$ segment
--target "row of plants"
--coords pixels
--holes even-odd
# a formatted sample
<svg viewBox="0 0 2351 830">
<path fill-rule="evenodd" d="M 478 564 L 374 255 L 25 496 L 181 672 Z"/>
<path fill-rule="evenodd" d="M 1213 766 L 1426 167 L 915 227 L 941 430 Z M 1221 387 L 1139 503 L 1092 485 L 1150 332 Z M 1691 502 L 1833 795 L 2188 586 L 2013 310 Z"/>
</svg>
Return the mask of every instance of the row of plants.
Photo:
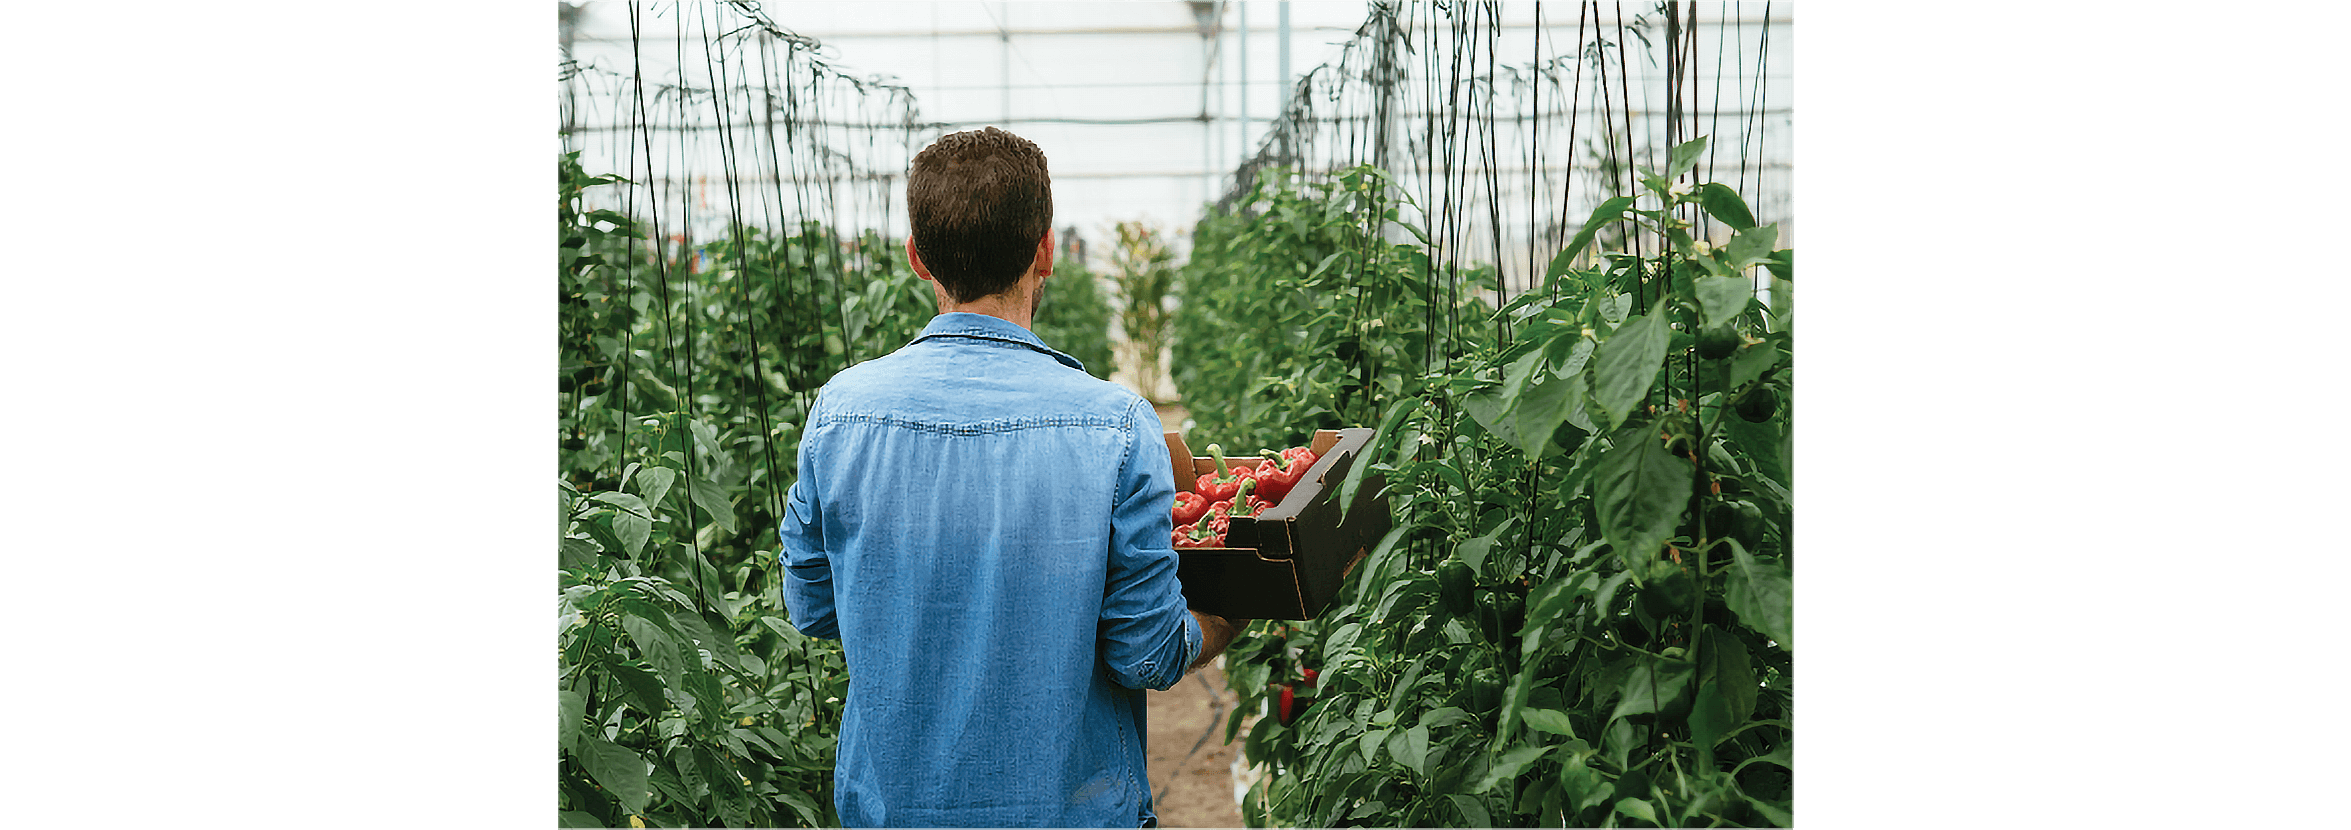
<svg viewBox="0 0 2351 830">
<path fill-rule="evenodd" d="M 631 186 L 619 177 L 587 175 L 572 153 L 559 162 L 559 694 L 561 718 L 558 811 L 563 826 L 837 826 L 830 787 L 840 708 L 849 681 L 838 642 L 806 638 L 789 625 L 777 588 L 775 554 L 777 494 L 793 479 L 798 431 L 816 389 L 842 367 L 902 347 L 937 313 L 931 286 L 911 273 L 898 244 L 871 232 L 848 238 L 814 223 L 773 234 L 747 228 L 689 250 L 623 211 L 586 207 L 590 188 Z M 1105 377 L 1110 373 L 1109 308 L 1082 262 L 1061 262 L 1037 318 L 1038 335 Z"/>
<path fill-rule="evenodd" d="M 1482 319 L 1492 310 L 1476 292 L 1495 289 L 1491 266 L 1461 268 L 1431 261 L 1421 229 L 1398 218 L 1405 197 L 1381 169 L 1360 165 L 1326 180 L 1311 180 L 1277 171 L 1264 171 L 1230 213 L 1212 213 L 1194 226 L 1192 255 L 1178 274 L 1172 374 L 1198 432 L 1239 447 L 1274 447 L 1301 444 L 1316 429 L 1371 423 L 1390 402 L 1419 393 L 1427 381 L 1428 368 L 1491 345 L 1491 329 L 1453 324 L 1462 319 Z M 1389 242 L 1385 237 L 1390 226 L 1409 233 L 1417 242 Z M 1462 288 L 1450 302 L 1432 287 L 1442 283 Z"/>
<path fill-rule="evenodd" d="M 1666 169 L 1642 177 L 1643 194 L 1606 200 L 1552 261 L 1543 286 L 1492 308 L 1479 299 L 1480 272 L 1446 269 L 1412 243 L 1385 243 L 1364 216 L 1394 219 L 1394 199 L 1376 171 L 1359 169 L 1317 184 L 1273 176 L 1231 214 L 1204 219 L 1182 284 L 1177 381 L 1202 431 L 1272 447 L 1318 425 L 1377 423 L 1379 436 L 1343 492 L 1363 486 L 1363 472 L 1384 476 L 1396 527 L 1356 568 L 1335 605 L 1314 622 L 1259 622 L 1227 653 L 1227 678 L 1242 702 L 1226 729 L 1230 740 L 1248 713 L 1287 712 L 1255 722 L 1243 752 L 1264 774 L 1244 800 L 1251 825 L 1785 826 L 1792 821 L 1792 700 L 1790 424 L 1792 256 L 1727 185 L 1681 183 L 1706 145 L 1701 139 L 1671 149 Z M 1595 237 L 1624 222 L 1659 244 L 1652 254 L 1590 251 Z M 1291 333 L 1256 352 L 1229 345 L 1232 322 Z M 1709 217 L 1730 233 L 1718 247 L 1697 233 Z"/>
</svg>

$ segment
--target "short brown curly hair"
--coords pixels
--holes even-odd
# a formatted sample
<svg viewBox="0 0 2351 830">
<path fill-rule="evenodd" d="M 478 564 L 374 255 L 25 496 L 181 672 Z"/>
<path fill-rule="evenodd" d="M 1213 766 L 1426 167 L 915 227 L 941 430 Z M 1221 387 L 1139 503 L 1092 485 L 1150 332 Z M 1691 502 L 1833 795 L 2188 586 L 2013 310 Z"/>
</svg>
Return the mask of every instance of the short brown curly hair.
<svg viewBox="0 0 2351 830">
<path fill-rule="evenodd" d="M 1053 209 L 1050 177 L 1045 156 L 1033 142 L 994 127 L 946 134 L 914 157 L 908 177 L 906 197 L 914 247 L 935 280 L 958 302 L 966 303 L 1008 290 L 1027 269 L 1041 240 L 1051 226 Z"/>
</svg>

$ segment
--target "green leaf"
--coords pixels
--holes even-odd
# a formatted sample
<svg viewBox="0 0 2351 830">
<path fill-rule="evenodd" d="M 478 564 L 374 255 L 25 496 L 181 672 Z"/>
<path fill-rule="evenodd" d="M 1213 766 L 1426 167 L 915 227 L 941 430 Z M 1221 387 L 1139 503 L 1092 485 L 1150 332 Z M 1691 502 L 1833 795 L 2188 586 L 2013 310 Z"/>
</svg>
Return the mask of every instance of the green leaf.
<svg viewBox="0 0 2351 830">
<path fill-rule="evenodd" d="M 652 621 L 625 611 L 621 616 L 621 626 L 638 646 L 645 659 L 658 670 L 667 684 L 674 688 L 681 684 L 685 667 L 679 654 L 675 640 Z"/>
<path fill-rule="evenodd" d="M 1782 827 L 1793 827 L 1792 811 L 1785 809 L 1781 805 L 1750 797 L 1746 797 L 1747 802 L 1775 826 Z"/>
<path fill-rule="evenodd" d="M 1688 686 L 1695 672 L 1694 664 L 1686 660 L 1670 660 L 1643 655 L 1618 689 L 1623 696 L 1609 717 L 1612 721 L 1629 715 L 1659 712 Z"/>
<path fill-rule="evenodd" d="M 1689 718 L 1693 740 L 1701 747 L 1710 749 L 1752 715 L 1758 689 L 1749 654 L 1740 640 L 1708 625 L 1701 635 L 1698 661 L 1700 665 L 1699 684 Z"/>
<path fill-rule="evenodd" d="M 620 801 L 629 813 L 642 813 L 648 794 L 648 762 L 634 751 L 591 736 L 586 741 L 579 756 L 583 770 L 598 784 Z"/>
<path fill-rule="evenodd" d="M 743 798 L 740 778 L 734 770 L 725 765 L 719 758 L 705 747 L 695 746 L 692 753 L 695 766 L 711 788 L 714 796 L 724 800 L 739 800 Z"/>
<path fill-rule="evenodd" d="M 1767 370 L 1778 363 L 1783 353 L 1770 344 L 1755 347 L 1743 348 L 1731 358 L 1730 375 L 1727 388 L 1736 390 L 1756 380 Z"/>
<path fill-rule="evenodd" d="M 717 634 L 710 622 L 699 614 L 684 608 L 671 610 L 670 618 L 677 630 L 698 642 L 700 648 L 711 652 L 714 660 L 740 668 L 739 655 L 731 637 Z"/>
<path fill-rule="evenodd" d="M 1656 193 L 1662 198 L 1670 198 L 1671 177 L 1661 174 L 1652 172 L 1648 175 L 1639 176 L 1639 183 L 1643 186 Z M 1648 214 L 1644 211 L 1633 211 L 1638 214 Z"/>
<path fill-rule="evenodd" d="M 656 762 L 652 780 L 655 788 L 689 804 L 699 804 L 709 792 L 711 785 L 691 758 L 691 747 L 682 745 L 674 748 Z"/>
<path fill-rule="evenodd" d="M 1470 491 L 1469 486 L 1461 472 L 1450 463 L 1432 462 L 1428 466 L 1450 485 L 1456 491 L 1466 493 Z"/>
<path fill-rule="evenodd" d="M 1387 742 L 1395 732 L 1393 727 L 1369 730 L 1363 733 L 1360 739 L 1359 748 L 1364 762 L 1367 766 L 1376 764 L 1378 752 Z"/>
<path fill-rule="evenodd" d="M 1603 298 L 1594 298 L 1593 309 L 1606 324 L 1612 328 L 1622 324 L 1631 313 L 1634 299 L 1629 293 L 1616 293 Z"/>
<path fill-rule="evenodd" d="M 1641 735 L 1637 734 L 1631 722 L 1620 719 L 1613 719 L 1606 728 L 1603 739 L 1607 759 L 1618 769 L 1623 770 L 1628 768 L 1628 762 L 1631 752 L 1642 739 Z"/>
<path fill-rule="evenodd" d="M 1753 299 L 1754 287 L 1751 279 L 1741 276 L 1699 278 L 1695 285 L 1697 297 L 1704 312 L 1704 325 L 1710 328 L 1728 324 L 1746 310 Z"/>
<path fill-rule="evenodd" d="M 1555 264 L 1562 257 L 1572 262 L 1576 254 L 1589 244 L 1600 229 L 1622 217 L 1624 213 L 1634 202 L 1634 196 L 1621 196 L 1606 200 L 1596 208 L 1575 236 L 1555 259 Z"/>
<path fill-rule="evenodd" d="M 677 471 L 671 468 L 656 466 L 649 466 L 640 470 L 632 482 L 642 496 L 644 504 L 657 508 L 662 502 L 678 475 Z"/>
<path fill-rule="evenodd" d="M 822 820 L 822 814 L 812 799 L 802 793 L 786 791 L 778 794 L 777 798 L 785 802 L 799 818 L 802 826 L 811 827 L 818 827 L 826 825 Z"/>
<path fill-rule="evenodd" d="M 1550 263 L 1546 271 L 1542 287 L 1548 287 L 1552 281 L 1564 274 L 1572 273 L 1575 256 L 1575 251 L 1564 247 Z"/>
<path fill-rule="evenodd" d="M 1346 512 L 1351 506 L 1366 474 L 1378 454 L 1375 450 L 1389 445 L 1396 440 L 1396 430 L 1405 417 L 1418 410 L 1422 402 L 1421 398 L 1415 397 L 1396 401 L 1376 429 L 1375 434 L 1354 460 L 1339 489 L 1340 509 L 1340 522 L 1344 524 Z"/>
<path fill-rule="evenodd" d="M 1613 612 L 1610 606 L 1615 595 L 1632 577 L 1631 570 L 1617 572 L 1602 582 L 1595 595 L 1593 613 L 1603 617 Z"/>
<path fill-rule="evenodd" d="M 1384 572 L 1400 542 L 1407 536 L 1412 528 L 1410 524 L 1398 523 L 1390 529 L 1357 567 L 1354 576 L 1356 580 L 1356 593 L 1359 597 L 1366 591 L 1376 575 Z"/>
<path fill-rule="evenodd" d="M 757 620 L 760 624 L 777 634 L 787 649 L 797 650 L 802 640 L 806 636 L 801 634 L 787 622 L 774 616 L 762 616 Z"/>
<path fill-rule="evenodd" d="M 689 481 L 689 494 L 693 502 L 707 512 L 718 525 L 730 533 L 737 532 L 736 522 L 729 498 L 724 490 L 706 477 L 695 477 Z"/>
<path fill-rule="evenodd" d="M 657 795 L 663 795 L 680 804 L 693 804 L 699 800 L 680 778 L 677 778 L 677 767 L 673 767 L 669 759 L 662 759 L 654 767 L 654 773 L 650 777 Z"/>
<path fill-rule="evenodd" d="M 1781 249 L 1772 252 L 1770 258 L 1764 263 L 1768 271 L 1781 280 L 1792 280 L 1792 249 Z"/>
<path fill-rule="evenodd" d="M 711 731 L 722 730 L 726 714 L 726 698 L 718 681 L 719 675 L 708 671 L 696 671 L 685 674 L 684 690 L 695 704 L 692 715 Z"/>
<path fill-rule="evenodd" d="M 1631 568 L 1641 567 L 1672 532 L 1689 500 L 1695 470 L 1689 461 L 1666 452 L 1649 425 L 1637 425 L 1615 436 L 1616 445 L 1603 454 L 1593 470 L 1594 503 L 1603 536 Z"/>
<path fill-rule="evenodd" d="M 1732 547 L 1733 561 L 1726 587 L 1725 604 L 1743 623 L 1776 642 L 1782 648 L 1792 653 L 1792 581 L 1788 568 L 1778 560 L 1760 558 L 1749 553 L 1734 539 L 1725 538 L 1724 542 Z"/>
<path fill-rule="evenodd" d="M 1677 179 L 1691 171 L 1708 145 L 1710 139 L 1706 136 L 1700 136 L 1675 147 L 1669 152 L 1668 170 L 1665 177 L 1669 180 Z"/>
<path fill-rule="evenodd" d="M 564 811 L 559 813 L 559 827 L 570 828 L 605 828 L 607 824 L 592 814 L 581 811 Z"/>
<path fill-rule="evenodd" d="M 576 753 L 576 746 L 585 716 L 585 697 L 579 693 L 569 690 L 559 690 L 559 749 Z"/>
<path fill-rule="evenodd" d="M 1617 812 L 1632 818 L 1636 818 L 1656 824 L 1662 824 L 1652 806 L 1644 800 L 1632 798 L 1622 798 L 1612 808 Z"/>
<path fill-rule="evenodd" d="M 1529 746 L 1523 745 L 1508 750 L 1493 762 L 1485 778 L 1470 790 L 1473 794 L 1484 793 L 1492 789 L 1495 784 L 1516 779 L 1525 768 L 1544 756 L 1557 746 Z M 1483 824 L 1471 826 L 1489 826 Z"/>
<path fill-rule="evenodd" d="M 645 502 L 637 496 L 625 493 L 608 491 L 596 493 L 588 498 L 593 501 L 611 504 L 622 512 L 632 515 L 650 517 Z"/>
<path fill-rule="evenodd" d="M 1789 480 L 1787 435 L 1783 430 L 1785 418 L 1777 417 L 1762 423 L 1747 422 L 1744 418 L 1734 415 L 1718 419 L 1725 435 L 1765 477 L 1785 488 Z M 1783 400 L 1782 408 L 1783 414 L 1789 403 Z"/>
<path fill-rule="evenodd" d="M 1698 191 L 1699 201 L 1704 211 L 1735 231 L 1745 230 L 1754 227 L 1754 220 L 1748 207 L 1733 187 L 1718 182 L 1704 184 Z"/>
<path fill-rule="evenodd" d="M 1455 555 L 1471 568 L 1473 573 L 1485 576 L 1483 565 L 1496 541 L 1516 523 L 1516 516 L 1505 520 L 1490 533 L 1464 542 L 1456 549 Z"/>
<path fill-rule="evenodd" d="M 1497 721 L 1497 728 L 1493 736 L 1491 748 L 1498 749 L 1516 735 L 1516 728 L 1537 672 L 1531 667 L 1514 675 L 1505 690 L 1502 708 Z"/>
<path fill-rule="evenodd" d="M 1471 716 L 1464 710 L 1458 707 L 1447 706 L 1431 710 L 1422 716 L 1419 724 L 1429 730 L 1444 729 L 1471 720 Z"/>
<path fill-rule="evenodd" d="M 1529 708 L 1521 711 L 1521 718 L 1529 727 L 1541 731 L 1571 737 L 1575 737 L 1569 716 L 1558 710 Z"/>
<path fill-rule="evenodd" d="M 559 552 L 559 569 L 569 570 L 593 565 L 600 551 L 597 545 L 585 539 L 565 537 L 561 541 Z"/>
<path fill-rule="evenodd" d="M 670 708 L 662 682 L 648 671 L 633 665 L 624 663 L 606 663 L 605 668 L 629 691 L 640 709 L 650 716 Z"/>
<path fill-rule="evenodd" d="M 1376 621 L 1387 621 L 1398 620 L 1427 606 L 1437 593 L 1434 580 L 1421 573 L 1413 573 L 1394 581 L 1384 590 L 1371 618 Z"/>
<path fill-rule="evenodd" d="M 1545 352 L 1552 362 L 1554 375 L 1562 378 L 1579 376 L 1589 361 L 1596 345 L 1594 341 L 1569 333 L 1553 337 L 1545 347 Z"/>
<path fill-rule="evenodd" d="M 1670 333 L 1664 314 L 1649 314 L 1630 318 L 1596 348 L 1593 364 L 1595 377 L 1591 393 L 1594 403 L 1609 416 L 1611 427 L 1626 424 L 1654 383 L 1668 349 Z"/>
<path fill-rule="evenodd" d="M 1429 743 L 1429 727 L 1424 723 L 1402 731 L 1389 740 L 1389 754 L 1407 768 L 1423 776 L 1427 775 L 1427 754 Z"/>
<path fill-rule="evenodd" d="M 1464 818 L 1464 823 L 1457 826 L 1466 827 L 1490 827 L 1494 826 L 1489 814 L 1482 803 L 1470 796 L 1452 792 L 1448 796 Z"/>
<path fill-rule="evenodd" d="M 1792 760 L 1791 749 L 1788 744 L 1783 743 L 1764 755 L 1747 758 L 1735 766 L 1731 773 L 1735 775 L 1746 767 L 1755 763 L 1768 763 L 1792 770 Z"/>
<path fill-rule="evenodd" d="M 1521 394 L 1506 419 L 1511 422 L 1513 435 L 1508 440 L 1529 458 L 1540 459 L 1560 449 L 1553 437 L 1561 423 L 1568 420 L 1580 406 L 1585 395 L 1583 375 L 1579 374 L 1564 378 L 1546 374 Z"/>
<path fill-rule="evenodd" d="M 1738 231 L 1726 247 L 1725 252 L 1730 267 L 1735 270 L 1743 270 L 1770 260 L 1773 247 L 1777 238 L 1777 223 Z"/>
<path fill-rule="evenodd" d="M 1572 758 L 1562 764 L 1558 778 L 1563 795 L 1577 812 L 1604 803 L 1613 792 L 1613 783 L 1601 771 L 1590 768 L 1582 758 Z"/>
<path fill-rule="evenodd" d="M 632 557 L 640 555 L 644 549 L 650 537 L 651 527 L 650 520 L 626 511 L 613 513 L 611 520 L 612 530 L 622 544 L 623 549 Z"/>
<path fill-rule="evenodd" d="M 1503 417 L 1525 387 L 1526 380 L 1543 358 L 1541 350 L 1529 349 L 1502 369 L 1503 383 L 1487 386 L 1465 397 L 1465 405 L 1475 418 L 1492 431 L 1507 429 L 1509 425 L 1502 422 Z"/>
</svg>

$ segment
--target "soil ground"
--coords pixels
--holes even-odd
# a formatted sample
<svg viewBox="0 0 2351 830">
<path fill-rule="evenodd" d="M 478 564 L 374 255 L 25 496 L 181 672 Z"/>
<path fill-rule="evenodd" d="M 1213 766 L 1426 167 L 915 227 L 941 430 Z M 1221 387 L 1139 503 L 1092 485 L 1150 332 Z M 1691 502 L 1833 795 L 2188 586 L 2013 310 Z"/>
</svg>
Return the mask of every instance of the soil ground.
<svg viewBox="0 0 2351 830">
<path fill-rule="evenodd" d="M 1167 692 L 1148 692 L 1148 770 L 1157 814 L 1163 827 L 1195 828 L 1244 826 L 1234 794 L 1232 771 L 1245 731 L 1230 746 L 1222 742 L 1227 715 L 1231 712 L 1236 698 L 1225 686 L 1223 672 L 1213 664 L 1189 676 Z"/>
</svg>

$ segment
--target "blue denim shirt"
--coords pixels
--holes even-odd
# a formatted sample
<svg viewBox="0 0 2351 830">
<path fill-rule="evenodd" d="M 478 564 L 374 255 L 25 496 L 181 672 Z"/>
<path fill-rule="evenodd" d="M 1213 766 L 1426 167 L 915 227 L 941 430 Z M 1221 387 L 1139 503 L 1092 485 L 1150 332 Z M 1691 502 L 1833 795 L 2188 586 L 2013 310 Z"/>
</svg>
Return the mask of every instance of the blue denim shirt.
<svg viewBox="0 0 2351 830">
<path fill-rule="evenodd" d="M 1170 536 L 1174 477 L 1157 416 L 1140 395 L 1085 374 L 1081 365 L 1012 322 L 986 315 L 947 312 L 904 348 L 838 373 L 821 391 L 799 445 L 799 478 L 791 487 L 781 532 L 785 603 L 793 624 L 805 634 L 842 640 L 851 679 L 836 759 L 835 804 L 846 826 L 1148 826 L 1156 823 L 1145 771 L 1145 689 L 1166 689 L 1178 682 L 1200 648 L 1201 633 L 1181 594 Z"/>
</svg>

